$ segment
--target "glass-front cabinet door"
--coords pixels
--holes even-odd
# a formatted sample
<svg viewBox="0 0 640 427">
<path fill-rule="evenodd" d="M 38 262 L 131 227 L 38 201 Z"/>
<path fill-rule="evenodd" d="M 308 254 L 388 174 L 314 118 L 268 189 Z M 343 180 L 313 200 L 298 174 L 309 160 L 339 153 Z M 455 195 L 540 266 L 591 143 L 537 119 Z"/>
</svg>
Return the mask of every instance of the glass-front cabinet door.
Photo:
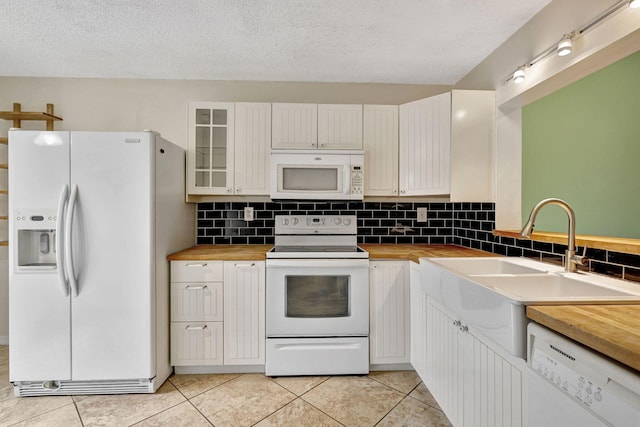
<svg viewBox="0 0 640 427">
<path fill-rule="evenodd" d="M 233 194 L 233 152 L 234 130 L 234 103 L 202 102 L 189 102 L 189 108 L 188 163 L 188 194 Z"/>
</svg>

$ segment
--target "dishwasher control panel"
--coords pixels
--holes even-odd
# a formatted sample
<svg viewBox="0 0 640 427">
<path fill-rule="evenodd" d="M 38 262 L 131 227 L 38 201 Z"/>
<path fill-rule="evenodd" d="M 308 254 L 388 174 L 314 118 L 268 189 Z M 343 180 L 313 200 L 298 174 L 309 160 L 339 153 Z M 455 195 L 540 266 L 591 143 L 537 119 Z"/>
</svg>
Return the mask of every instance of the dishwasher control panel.
<svg viewBox="0 0 640 427">
<path fill-rule="evenodd" d="M 533 351 L 533 356 L 531 362 L 532 369 L 551 383 L 562 390 L 583 405 L 590 408 L 596 406 L 606 398 L 606 391 L 594 381 L 584 375 L 573 370 L 550 355 L 536 347 Z"/>
<path fill-rule="evenodd" d="M 531 322 L 528 327 L 528 345 L 529 351 L 528 364 L 532 375 L 538 375 L 591 413 L 606 425 L 625 426 L 640 426 L 640 376 L 596 352 L 548 329 Z"/>
</svg>

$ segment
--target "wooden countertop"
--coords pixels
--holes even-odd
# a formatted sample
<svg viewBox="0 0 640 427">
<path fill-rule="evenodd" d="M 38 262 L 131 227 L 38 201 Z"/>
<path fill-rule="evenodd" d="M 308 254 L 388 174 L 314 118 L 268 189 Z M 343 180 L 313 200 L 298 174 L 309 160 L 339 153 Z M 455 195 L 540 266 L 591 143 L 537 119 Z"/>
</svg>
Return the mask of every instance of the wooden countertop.
<svg viewBox="0 0 640 427">
<path fill-rule="evenodd" d="M 640 305 L 579 305 L 573 306 L 564 305 L 560 306 L 528 306 L 526 310 L 528 318 L 574 340 L 630 367 L 640 372 Z"/>
<path fill-rule="evenodd" d="M 501 256 L 495 254 L 465 247 L 453 245 L 405 244 L 361 244 L 360 247 L 368 252 L 371 259 L 405 259 L 418 262 L 420 257 L 482 257 Z"/>
<path fill-rule="evenodd" d="M 461 257 L 498 256 L 491 253 L 453 245 L 425 245 L 402 244 L 398 245 L 390 244 L 364 244 L 359 246 L 369 252 L 371 259 L 405 259 L 417 262 L 420 257 Z M 171 261 L 177 260 L 264 260 L 267 252 L 273 245 L 198 245 L 169 255 L 166 258 Z"/>
<path fill-rule="evenodd" d="M 588 248 L 597 249 L 601 249 L 634 254 L 640 254 L 640 239 L 585 235 L 576 235 L 576 242 L 577 246 L 583 246 L 586 244 Z M 545 242 L 567 244 L 567 233 L 537 231 L 532 234 L 531 240 Z M 510 237 L 518 239 L 523 239 L 518 230 L 494 230 L 493 235 L 500 236 Z"/>
<path fill-rule="evenodd" d="M 168 255 L 167 259 L 171 261 L 206 260 L 264 260 L 266 257 L 266 253 L 273 245 L 199 245 Z"/>
</svg>

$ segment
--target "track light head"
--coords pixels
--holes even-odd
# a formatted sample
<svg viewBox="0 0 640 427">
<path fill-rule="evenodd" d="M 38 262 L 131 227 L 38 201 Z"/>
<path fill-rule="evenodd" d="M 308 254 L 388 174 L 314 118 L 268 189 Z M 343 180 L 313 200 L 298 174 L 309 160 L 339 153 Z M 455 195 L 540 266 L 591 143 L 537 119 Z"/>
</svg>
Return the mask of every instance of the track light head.
<svg viewBox="0 0 640 427">
<path fill-rule="evenodd" d="M 525 78 L 525 76 L 524 67 L 520 67 L 514 72 L 513 77 L 513 82 L 517 84 L 524 82 Z"/>
<path fill-rule="evenodd" d="M 629 5 L 630 8 L 640 8 L 640 0 L 630 0 Z"/>
<path fill-rule="evenodd" d="M 573 43 L 569 35 L 565 35 L 564 37 L 559 43 L 556 51 L 558 56 L 566 56 L 572 53 L 573 47 Z"/>
</svg>

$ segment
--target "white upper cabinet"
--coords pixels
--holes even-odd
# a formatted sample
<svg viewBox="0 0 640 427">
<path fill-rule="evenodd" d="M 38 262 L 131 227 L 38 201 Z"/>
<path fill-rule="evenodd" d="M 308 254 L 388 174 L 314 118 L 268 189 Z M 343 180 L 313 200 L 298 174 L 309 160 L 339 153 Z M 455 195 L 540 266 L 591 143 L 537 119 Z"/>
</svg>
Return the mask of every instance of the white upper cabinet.
<svg viewBox="0 0 640 427">
<path fill-rule="evenodd" d="M 187 194 L 200 195 L 269 195 L 269 187 L 271 136 L 271 103 L 230 103 L 208 102 L 190 102 L 188 114 L 189 122 L 187 160 Z"/>
<path fill-rule="evenodd" d="M 272 108 L 272 149 L 343 149 L 362 150 L 363 131 L 362 127 L 363 117 L 362 104 L 338 104 L 334 105 L 326 104 L 278 103 L 273 103 Z"/>
<path fill-rule="evenodd" d="M 234 103 L 200 102 L 190 102 L 188 114 L 187 175 L 188 194 L 231 194 L 233 190 L 233 179 L 234 155 L 233 151 L 234 131 Z"/>
<path fill-rule="evenodd" d="M 317 112 L 318 116 L 318 148 L 323 149 L 347 149 L 362 150 L 363 146 L 363 106 L 359 104 L 341 104 L 335 105 L 323 104 L 319 104 Z"/>
<path fill-rule="evenodd" d="M 452 92 L 451 157 L 451 202 L 490 202 L 495 200 L 495 179 L 494 175 L 495 165 L 494 157 L 495 153 L 495 91 L 455 90 Z"/>
<path fill-rule="evenodd" d="M 425 195 L 444 195 L 450 193 L 450 151 L 451 129 L 451 93 L 447 93 L 401 105 L 399 109 L 400 122 L 399 137 L 399 164 L 400 196 Z"/>
<path fill-rule="evenodd" d="M 317 104 L 283 103 L 274 103 L 272 106 L 272 148 L 277 149 L 313 149 L 317 148 L 318 136 L 318 111 Z"/>
<path fill-rule="evenodd" d="M 398 196 L 398 105 L 364 105 L 363 135 L 364 134 L 363 142 L 365 154 L 365 196 Z"/>
<path fill-rule="evenodd" d="M 269 195 L 269 190 L 271 135 L 271 103 L 236 103 L 235 107 L 234 178 L 234 194 L 241 195 Z"/>
</svg>

